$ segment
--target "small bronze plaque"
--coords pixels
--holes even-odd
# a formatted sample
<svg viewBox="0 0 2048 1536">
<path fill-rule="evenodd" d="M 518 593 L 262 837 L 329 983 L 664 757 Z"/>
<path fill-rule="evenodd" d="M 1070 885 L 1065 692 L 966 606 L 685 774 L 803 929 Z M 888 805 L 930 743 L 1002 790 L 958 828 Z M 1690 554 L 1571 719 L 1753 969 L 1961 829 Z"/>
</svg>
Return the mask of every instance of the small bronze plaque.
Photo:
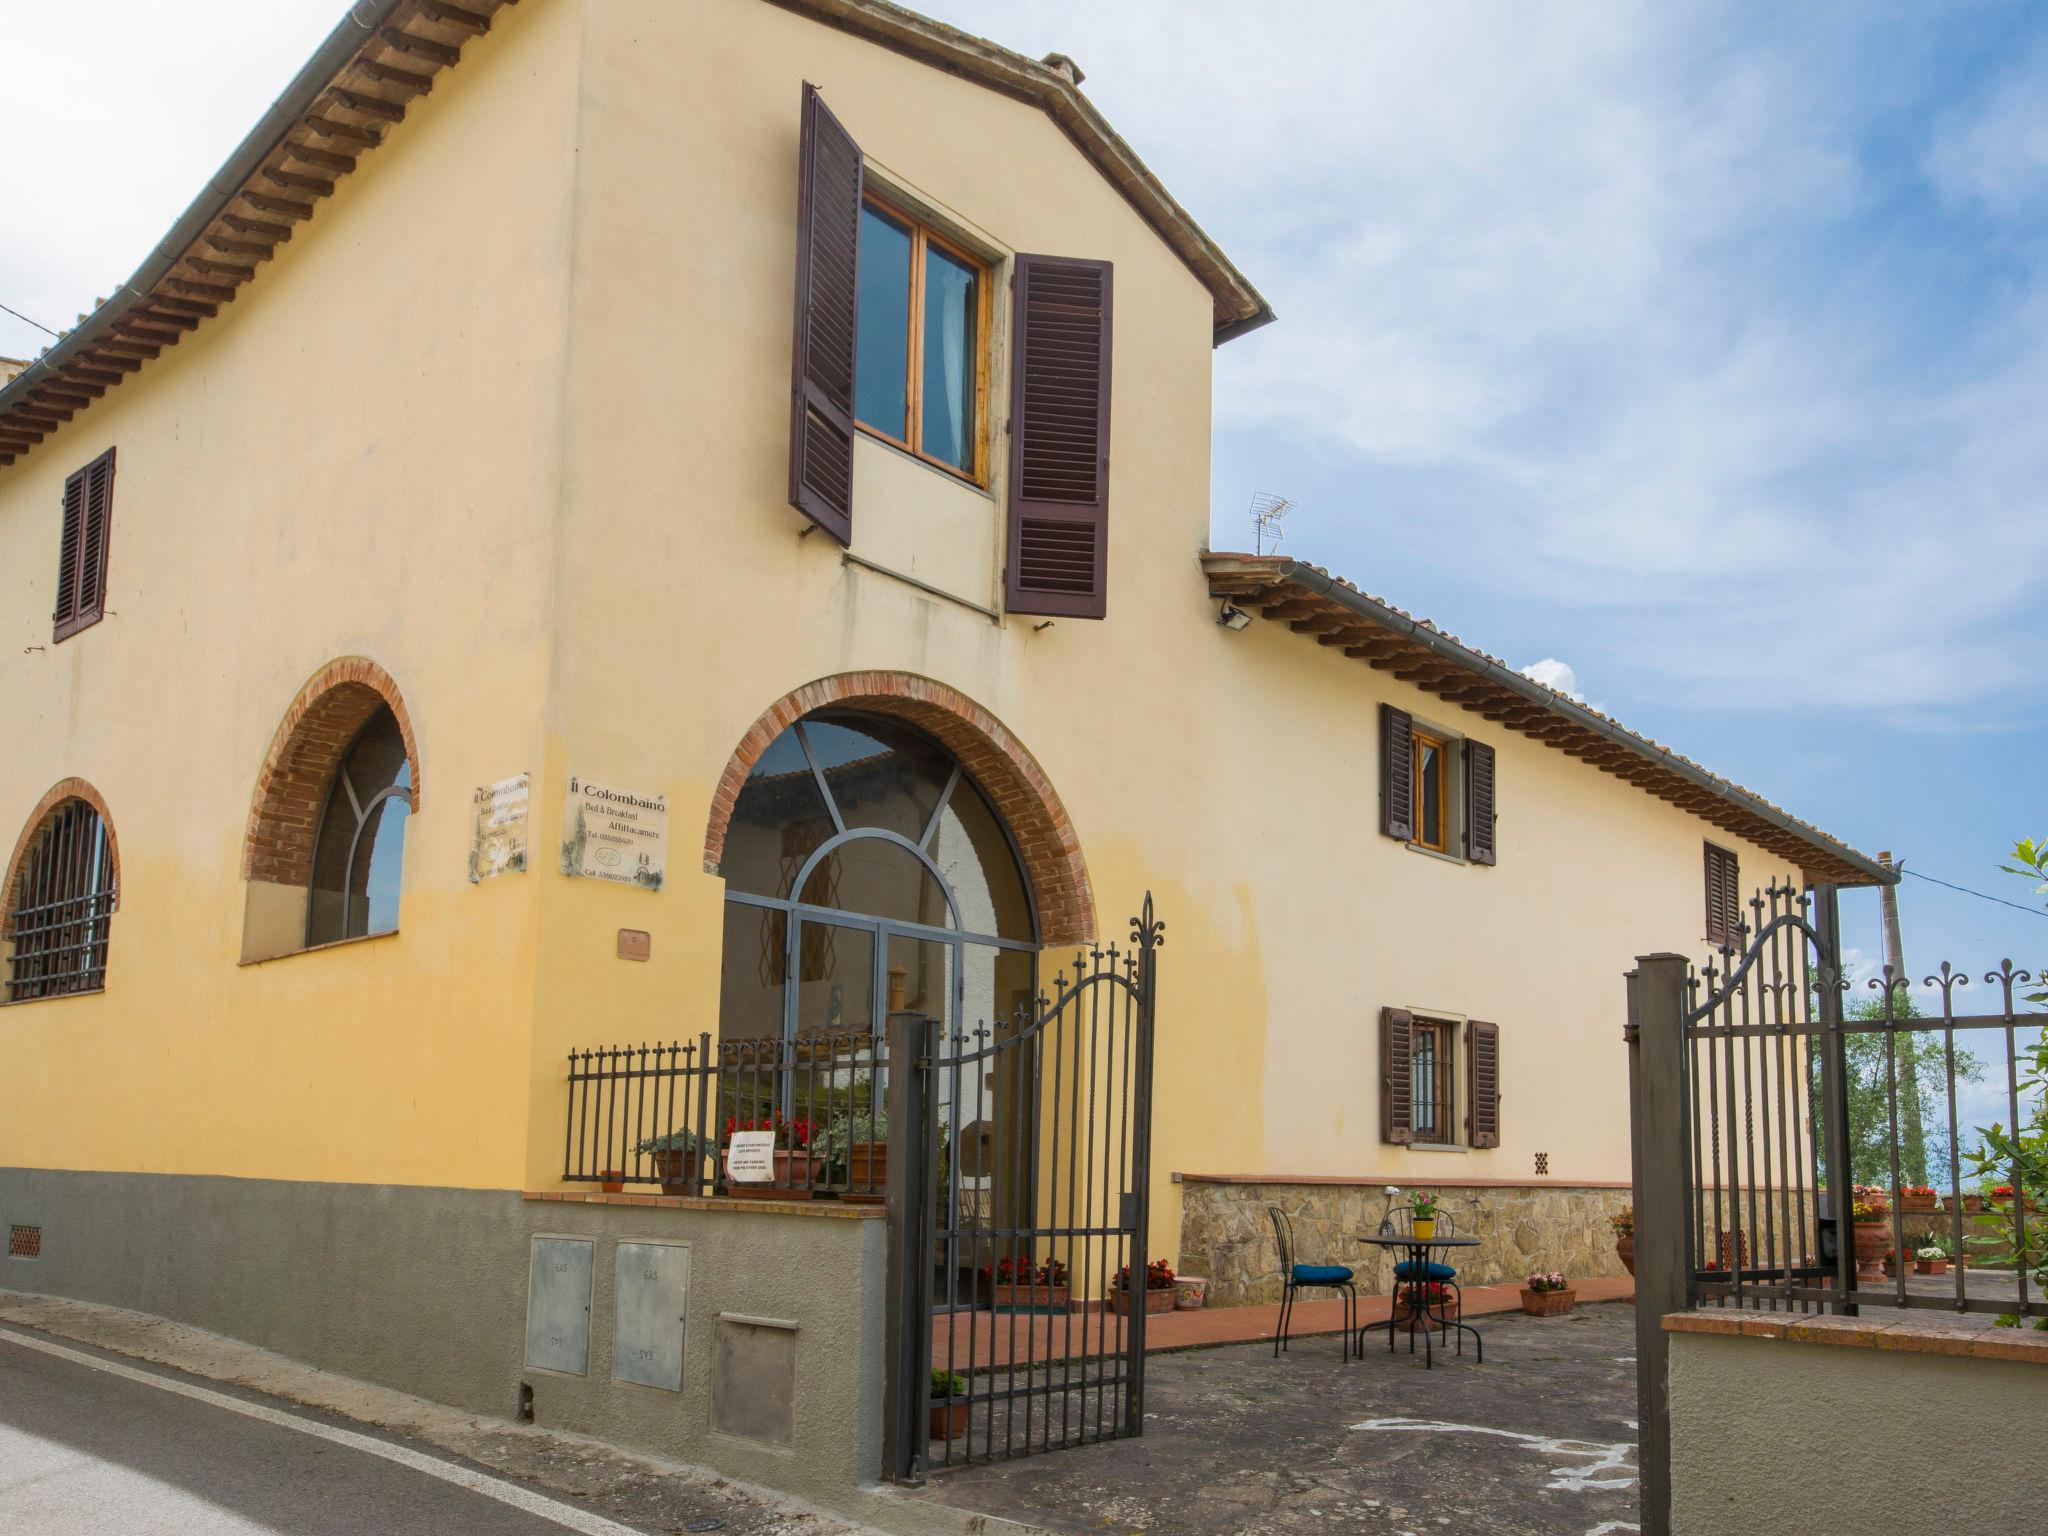
<svg viewBox="0 0 2048 1536">
<path fill-rule="evenodd" d="M 646 930 L 620 929 L 617 934 L 617 957 L 624 960 L 645 961 L 651 957 L 651 936 Z"/>
</svg>

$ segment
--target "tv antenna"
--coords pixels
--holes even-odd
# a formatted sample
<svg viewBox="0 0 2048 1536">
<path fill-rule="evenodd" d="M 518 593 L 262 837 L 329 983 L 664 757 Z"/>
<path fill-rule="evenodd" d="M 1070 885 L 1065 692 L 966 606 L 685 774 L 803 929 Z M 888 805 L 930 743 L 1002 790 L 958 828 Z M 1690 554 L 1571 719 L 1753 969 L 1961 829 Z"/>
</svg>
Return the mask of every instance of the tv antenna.
<svg viewBox="0 0 2048 1536">
<path fill-rule="evenodd" d="M 1283 519 L 1294 504 L 1291 499 L 1265 492 L 1257 492 L 1252 495 L 1250 511 L 1255 533 L 1255 555 L 1276 551 L 1284 535 L 1281 525 Z"/>
</svg>

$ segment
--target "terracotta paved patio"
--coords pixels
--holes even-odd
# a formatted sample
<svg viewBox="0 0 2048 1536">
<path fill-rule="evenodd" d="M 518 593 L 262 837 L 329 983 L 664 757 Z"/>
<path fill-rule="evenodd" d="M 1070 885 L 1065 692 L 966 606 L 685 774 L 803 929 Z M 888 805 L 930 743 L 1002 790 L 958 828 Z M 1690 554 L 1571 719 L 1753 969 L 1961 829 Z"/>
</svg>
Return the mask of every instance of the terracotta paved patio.
<svg viewBox="0 0 2048 1536">
<path fill-rule="evenodd" d="M 1054 1316 L 995 1315 L 984 1311 L 935 1317 L 933 1331 L 933 1365 L 963 1371 L 1030 1361 L 1039 1363 L 1116 1347 L 1128 1321 L 1100 1311 Z M 1278 1305 L 1175 1311 L 1147 1318 L 1146 1354 L 1272 1340 L 1278 1325 Z M 1342 1303 L 1334 1299 L 1298 1302 L 1290 1331 L 1293 1340 L 1341 1332 Z M 1463 1293 L 1466 1319 L 1520 1310 L 1519 1285 L 1467 1286 Z M 1590 1278 L 1575 1281 L 1579 1304 L 1634 1299 L 1633 1279 Z M 1360 1297 L 1360 1322 L 1384 1321 L 1390 1310 L 1389 1296 Z"/>
</svg>

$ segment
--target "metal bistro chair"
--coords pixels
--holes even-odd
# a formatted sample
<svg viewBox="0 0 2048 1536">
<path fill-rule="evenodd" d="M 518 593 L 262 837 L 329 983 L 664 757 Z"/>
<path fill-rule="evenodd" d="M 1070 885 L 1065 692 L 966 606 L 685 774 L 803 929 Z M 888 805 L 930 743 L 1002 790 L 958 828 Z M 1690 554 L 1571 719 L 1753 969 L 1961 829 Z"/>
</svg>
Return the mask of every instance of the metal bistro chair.
<svg viewBox="0 0 2048 1536">
<path fill-rule="evenodd" d="M 1402 1260 L 1393 1265 L 1393 1277 L 1397 1285 L 1419 1279 L 1426 1284 L 1442 1284 L 1455 1297 L 1455 1309 L 1444 1309 L 1439 1319 L 1438 1336 L 1448 1339 L 1452 1329 L 1452 1319 L 1463 1321 L 1462 1293 L 1457 1270 L 1448 1264 L 1425 1257 L 1422 1275 L 1416 1276 L 1414 1260 Z M 1413 1236 L 1413 1212 L 1407 1206 L 1392 1209 L 1382 1228 L 1400 1236 Z M 1454 1217 L 1440 1206 L 1436 1220 L 1435 1236 L 1447 1238 L 1459 1235 Z M 1462 1334 L 1457 1347 L 1462 1354 Z M 1390 1349 L 1393 1341 L 1393 1333 L 1390 1329 Z"/>
<path fill-rule="evenodd" d="M 1312 1265 L 1298 1262 L 1290 1217 L 1280 1206 L 1268 1206 L 1278 1245 L 1283 1290 L 1279 1323 L 1276 1333 L 1274 1352 L 1276 1359 L 1287 1347 L 1295 1297 L 1301 1289 L 1326 1288 L 1339 1291 L 1344 1304 L 1344 1327 L 1343 1360 L 1348 1363 L 1352 1341 L 1357 1325 L 1357 1295 L 1352 1268 L 1340 1265 Z"/>
</svg>

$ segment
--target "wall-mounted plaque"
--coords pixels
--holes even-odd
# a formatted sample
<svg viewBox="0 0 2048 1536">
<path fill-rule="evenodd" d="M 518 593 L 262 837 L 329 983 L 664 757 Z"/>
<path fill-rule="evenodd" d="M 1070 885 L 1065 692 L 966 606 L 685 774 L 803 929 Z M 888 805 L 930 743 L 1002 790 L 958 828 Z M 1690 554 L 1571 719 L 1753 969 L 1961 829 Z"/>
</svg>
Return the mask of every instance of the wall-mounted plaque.
<svg viewBox="0 0 2048 1536">
<path fill-rule="evenodd" d="M 667 813 L 665 796 L 636 794 L 571 775 L 565 802 L 562 865 L 563 873 L 659 890 L 665 877 L 667 845 Z"/>
<path fill-rule="evenodd" d="M 647 962 L 651 955 L 651 936 L 647 931 L 623 928 L 617 931 L 617 956 L 621 959 Z"/>
<path fill-rule="evenodd" d="M 527 866 L 529 831 L 530 774 L 522 773 L 473 791 L 474 834 L 469 864 L 469 879 L 473 883 L 501 874 L 524 871 Z"/>
</svg>

